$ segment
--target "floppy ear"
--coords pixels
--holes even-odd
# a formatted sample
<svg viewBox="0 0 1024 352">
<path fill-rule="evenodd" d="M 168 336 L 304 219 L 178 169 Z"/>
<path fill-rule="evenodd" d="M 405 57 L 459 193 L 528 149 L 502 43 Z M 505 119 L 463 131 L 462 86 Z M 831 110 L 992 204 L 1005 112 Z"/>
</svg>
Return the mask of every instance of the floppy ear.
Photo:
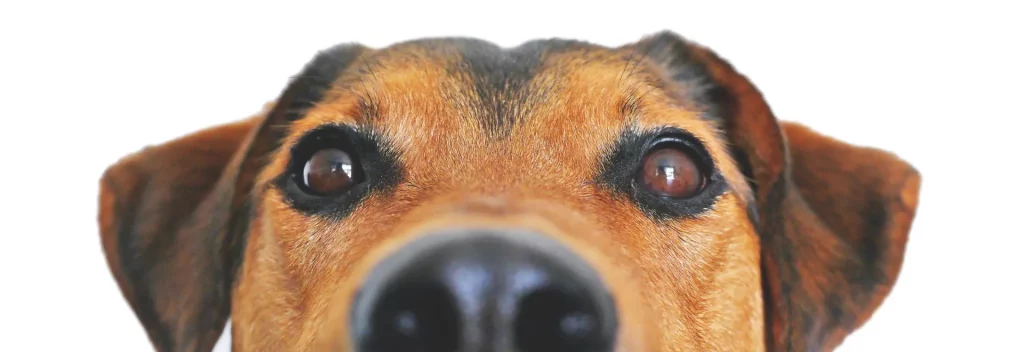
<svg viewBox="0 0 1024 352">
<path fill-rule="evenodd" d="M 221 333 L 231 310 L 231 296 L 246 240 L 252 205 L 253 183 L 258 172 L 264 167 L 270 153 L 275 150 L 288 125 L 321 99 L 340 72 L 364 50 L 360 45 L 344 45 L 324 51 L 291 83 L 271 109 L 247 120 L 203 130 L 158 146 L 150 147 L 122 159 L 105 171 L 100 184 L 99 220 L 102 245 L 110 268 L 124 296 L 145 328 L 152 343 L 160 351 L 211 351 Z"/>
<path fill-rule="evenodd" d="M 920 177 L 916 170 L 890 153 L 851 145 L 823 136 L 799 125 L 778 122 L 757 88 L 728 63 L 709 50 L 666 32 L 645 39 L 638 44 L 638 51 L 665 69 L 665 73 L 680 85 L 695 105 L 705 107 L 712 119 L 720 122 L 736 160 L 741 166 L 755 191 L 756 205 L 751 211 L 759 232 L 762 255 L 762 283 L 765 307 L 766 345 L 769 351 L 825 351 L 834 349 L 849 334 L 865 322 L 889 293 L 899 273 L 909 230 L 916 208 Z"/>
<path fill-rule="evenodd" d="M 241 153 L 247 138 L 263 118 L 255 117 L 248 120 L 204 130 L 155 147 L 150 147 L 122 159 L 108 169 L 101 178 L 99 216 L 101 238 L 108 264 L 124 296 L 146 329 L 152 343 L 159 351 L 200 351 L 212 349 L 224 326 L 230 310 L 231 279 L 241 253 L 244 228 L 240 227 L 245 210 L 241 204 L 247 191 L 238 176 Z"/>
</svg>

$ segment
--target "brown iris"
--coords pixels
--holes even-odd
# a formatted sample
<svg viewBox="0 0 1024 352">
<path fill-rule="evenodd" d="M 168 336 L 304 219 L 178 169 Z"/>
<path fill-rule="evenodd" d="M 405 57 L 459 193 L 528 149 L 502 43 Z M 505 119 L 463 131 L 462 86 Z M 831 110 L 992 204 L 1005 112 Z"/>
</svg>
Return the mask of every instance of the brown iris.
<svg viewBox="0 0 1024 352">
<path fill-rule="evenodd" d="M 650 192 L 659 196 L 681 199 L 695 196 L 703 189 L 705 182 L 705 177 L 701 169 L 689 154 L 676 148 L 668 147 L 652 150 L 645 158 L 637 176 L 637 182 Z"/>
<path fill-rule="evenodd" d="M 305 164 L 303 169 L 302 180 L 305 187 L 314 193 L 321 195 L 330 195 L 339 193 L 347 189 L 355 183 L 355 167 L 352 157 L 347 153 L 338 149 L 329 148 L 320 150 L 313 154 Z"/>
</svg>

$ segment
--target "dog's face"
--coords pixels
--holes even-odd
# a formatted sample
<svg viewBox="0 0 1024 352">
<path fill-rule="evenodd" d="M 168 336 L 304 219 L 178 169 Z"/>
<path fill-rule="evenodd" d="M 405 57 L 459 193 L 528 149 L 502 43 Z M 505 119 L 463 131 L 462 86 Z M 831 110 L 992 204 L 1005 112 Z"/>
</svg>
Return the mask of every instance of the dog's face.
<svg viewBox="0 0 1024 352">
<path fill-rule="evenodd" d="M 715 54 L 667 32 L 616 49 L 571 41 L 534 41 L 510 50 L 467 39 L 420 40 L 375 50 L 356 45 L 335 47 L 318 55 L 265 112 L 246 121 L 202 131 L 125 158 L 106 172 L 101 188 L 101 231 L 111 269 L 155 345 L 162 350 L 210 350 L 230 315 L 236 350 L 529 351 L 829 350 L 868 318 L 888 292 L 897 275 L 916 202 L 918 175 L 909 165 L 884 152 L 847 145 L 798 126 L 778 123 L 755 88 Z"/>
</svg>

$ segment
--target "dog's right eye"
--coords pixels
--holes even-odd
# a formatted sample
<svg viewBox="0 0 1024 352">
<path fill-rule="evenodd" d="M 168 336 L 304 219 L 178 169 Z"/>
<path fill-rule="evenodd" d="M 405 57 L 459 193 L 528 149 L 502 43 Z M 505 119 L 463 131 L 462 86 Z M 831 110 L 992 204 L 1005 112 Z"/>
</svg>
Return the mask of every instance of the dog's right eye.
<svg viewBox="0 0 1024 352">
<path fill-rule="evenodd" d="M 304 191 L 317 195 L 324 196 L 334 195 L 343 192 L 361 181 L 359 179 L 361 172 L 349 153 L 335 148 L 325 148 L 313 153 L 303 166 L 300 184 Z"/>
<path fill-rule="evenodd" d="M 705 145 L 690 133 L 674 127 L 667 127 L 638 133 L 630 130 L 625 131 L 604 161 L 599 179 L 614 190 L 629 196 L 635 204 L 653 217 L 660 219 L 672 219 L 700 214 L 712 208 L 720 195 L 727 189 L 727 184 L 723 179 Z"/>
</svg>

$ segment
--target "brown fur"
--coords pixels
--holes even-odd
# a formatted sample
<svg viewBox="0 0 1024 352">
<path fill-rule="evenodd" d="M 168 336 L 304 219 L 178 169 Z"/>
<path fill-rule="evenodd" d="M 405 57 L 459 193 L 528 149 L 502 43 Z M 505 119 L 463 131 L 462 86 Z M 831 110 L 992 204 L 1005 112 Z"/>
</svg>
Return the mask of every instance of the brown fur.
<svg viewBox="0 0 1024 352">
<path fill-rule="evenodd" d="M 214 128 L 131 155 L 108 169 L 101 184 L 100 230 L 111 271 L 159 350 L 209 351 L 230 312 L 235 350 L 276 350 L 347 349 L 347 313 L 355 291 L 371 266 L 402 244 L 433 229 L 474 224 L 526 228 L 550 235 L 574 249 L 601 274 L 615 296 L 620 318 L 618 351 L 736 350 L 745 351 L 831 350 L 870 316 L 895 282 L 916 202 L 919 177 L 910 166 L 888 153 L 844 144 L 797 125 L 778 123 L 756 88 L 729 65 L 704 48 L 662 34 L 643 43 L 616 49 L 585 46 L 545 51 L 535 72 L 509 123 L 500 127 L 478 120 L 483 97 L 470 76 L 451 73 L 461 52 L 446 42 L 407 43 L 380 50 L 359 49 L 356 68 L 345 69 L 295 122 L 288 121 L 297 84 L 287 90 L 269 112 L 239 123 Z M 596 182 L 604 154 L 624 129 L 673 126 L 690 132 L 705 144 L 729 186 L 709 212 L 690 218 L 659 222 L 625 197 Z M 327 123 L 357 126 L 385 139 L 398 154 L 403 179 L 392 191 L 371 193 L 343 219 L 314 218 L 292 208 L 271 181 L 286 170 L 291 148 L 303 134 Z M 665 81 L 672 70 L 651 51 L 658 40 L 687 49 L 689 64 L 698 65 L 717 86 L 723 124 L 703 117 L 699 106 L 679 99 L 694 88 Z M 145 270 L 144 281 L 127 271 Z"/>
</svg>

